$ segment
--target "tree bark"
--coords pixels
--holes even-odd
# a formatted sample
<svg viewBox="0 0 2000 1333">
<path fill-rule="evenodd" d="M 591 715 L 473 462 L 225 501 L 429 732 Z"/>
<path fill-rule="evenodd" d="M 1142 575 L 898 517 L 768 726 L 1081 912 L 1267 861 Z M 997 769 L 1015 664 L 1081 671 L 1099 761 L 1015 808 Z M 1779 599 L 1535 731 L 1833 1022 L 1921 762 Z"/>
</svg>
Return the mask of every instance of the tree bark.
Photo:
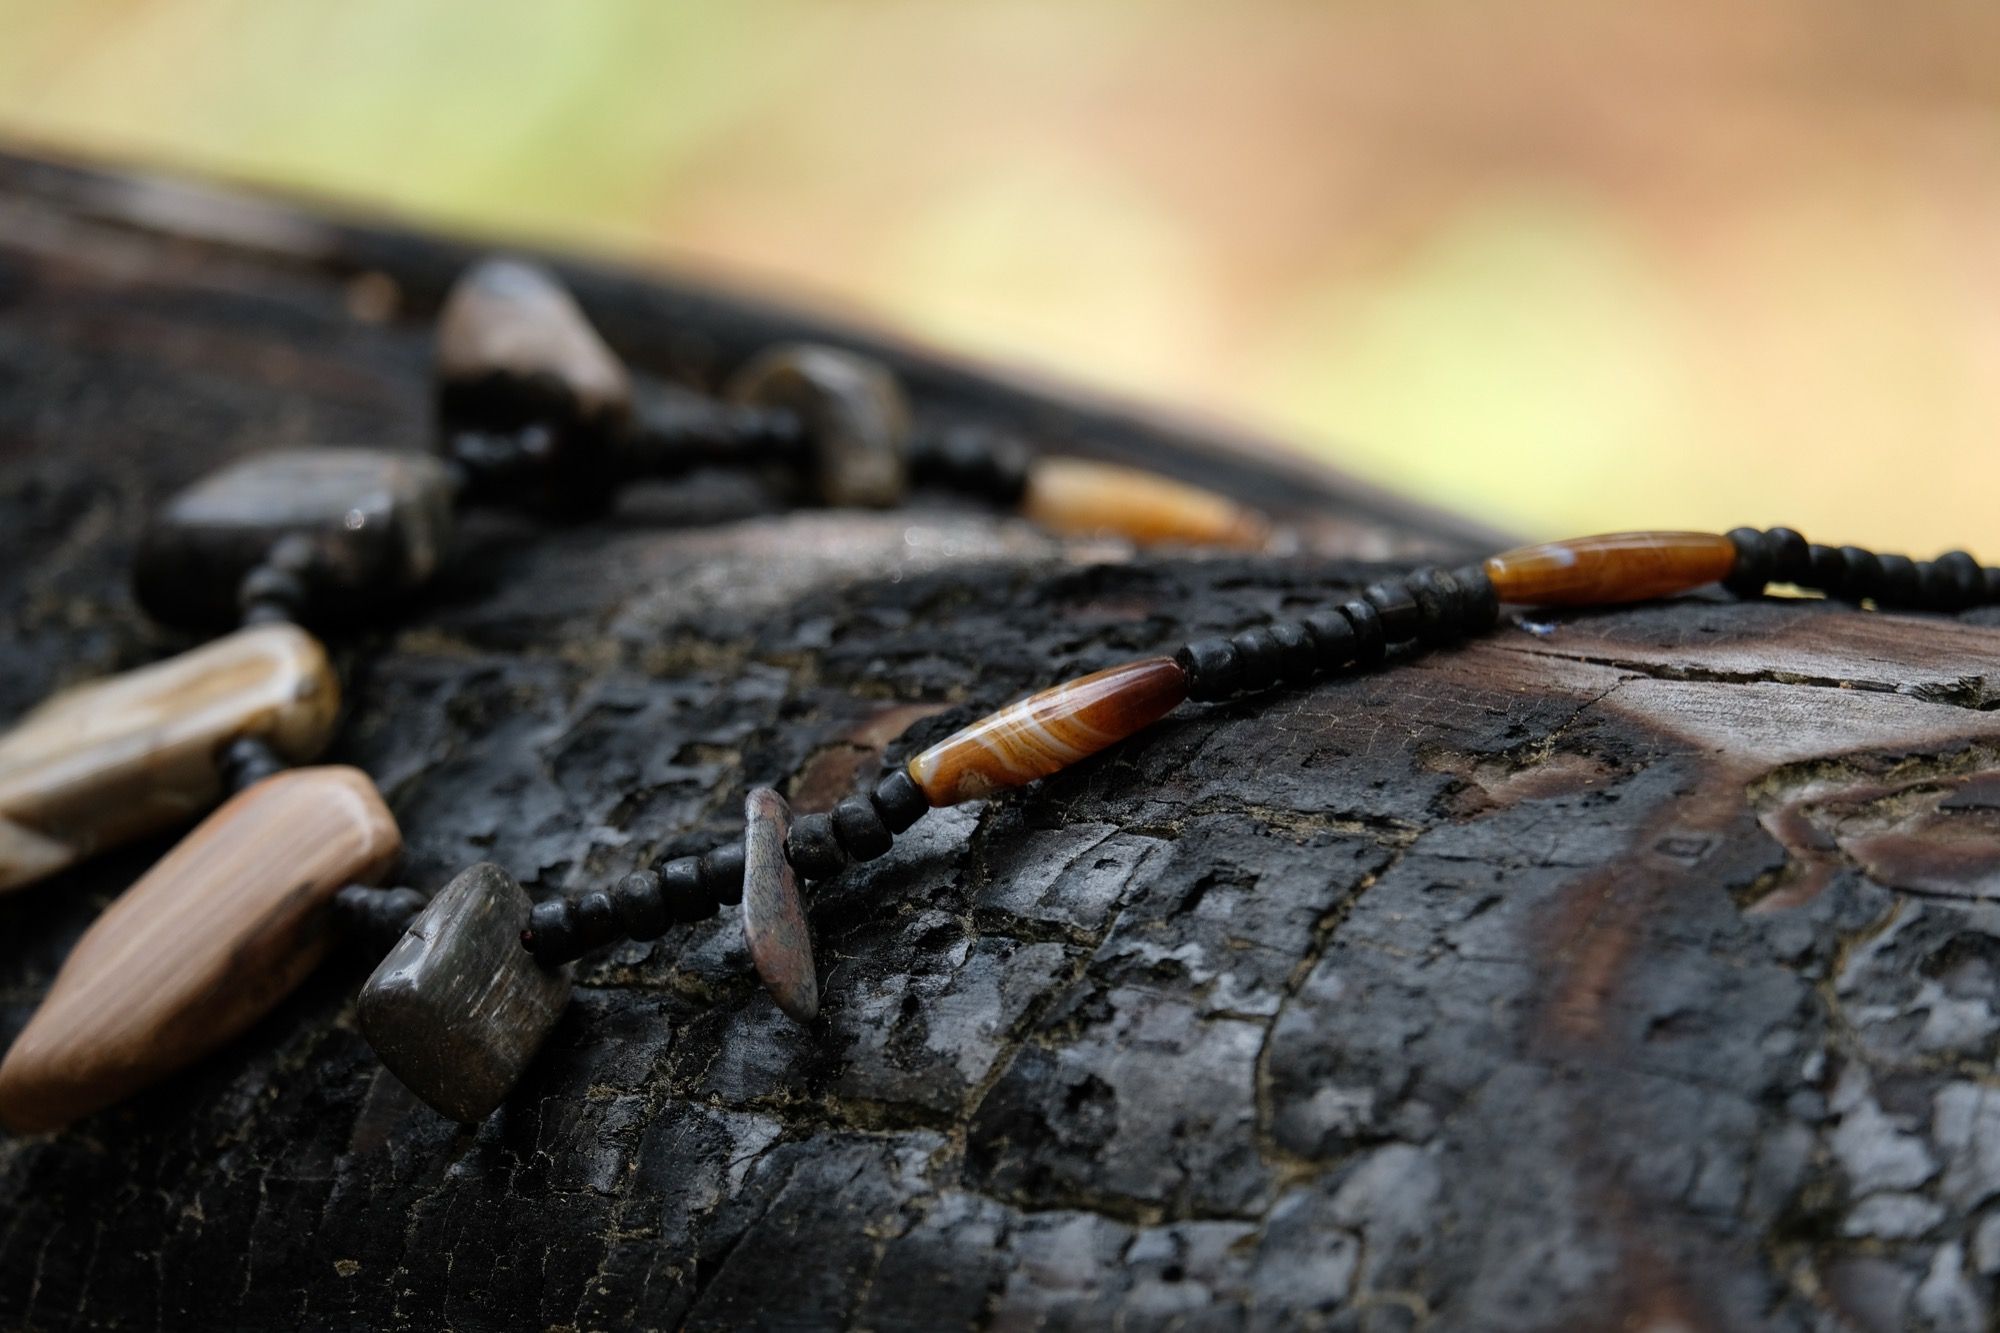
<svg viewBox="0 0 2000 1333">
<path fill-rule="evenodd" d="M 1515 617 L 1480 642 L 1303 690 L 1195 709 L 1028 792 L 931 814 L 886 857 L 815 888 L 823 1017 L 801 1031 L 759 990 L 728 916 L 587 961 L 568 1015 L 510 1102 L 474 1131 L 444 1122 L 383 1072 L 354 1027 L 353 992 L 376 959 L 340 957 L 243 1040 L 154 1092 L 56 1136 L 0 1140 L 0 1325 L 30 1328 L 1101 1328 L 1989 1328 L 2000 1255 L 2000 821 L 1999 616 L 1892 617 L 1810 602 L 1697 598 L 1616 613 Z M 632 495 L 610 520 L 567 528 L 478 516 L 442 585 L 398 624 L 341 644 L 350 711 L 334 756 L 376 775 L 409 839 L 403 881 L 435 888 L 472 861 L 497 860 L 538 894 L 608 882 L 647 856 L 701 849 L 738 830 L 743 787 L 776 780 L 801 809 L 822 808 L 854 778 L 1035 686 L 1340 597 L 1413 553 L 1466 554 L 1491 535 L 1219 436 L 999 380 L 867 335 L 697 288 L 570 266 L 583 303 L 633 365 L 704 385 L 775 337 L 820 336 L 892 357 L 926 417 L 1009 424 L 1041 446 L 1142 461 L 1264 504 L 1332 557 L 1135 557 L 966 510 L 780 512 L 750 484 L 720 476 Z M 226 458 L 287 443 L 427 444 L 429 316 L 468 247 L 313 217 L 224 193 L 0 159 L 0 586 L 8 636 L 0 715 L 16 715 L 48 690 L 183 646 L 132 608 L 127 563 L 149 506 Z M 75 936 L 167 844 L 155 841 L 0 901 L 0 1038 L 19 1031 Z"/>
</svg>

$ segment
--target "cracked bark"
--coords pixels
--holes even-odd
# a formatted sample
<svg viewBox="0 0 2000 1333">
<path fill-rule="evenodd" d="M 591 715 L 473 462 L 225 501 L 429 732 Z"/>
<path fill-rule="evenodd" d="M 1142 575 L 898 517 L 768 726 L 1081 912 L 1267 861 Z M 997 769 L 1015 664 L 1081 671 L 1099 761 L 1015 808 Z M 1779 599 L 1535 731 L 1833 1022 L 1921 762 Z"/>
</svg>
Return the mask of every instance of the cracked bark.
<svg viewBox="0 0 2000 1333">
<path fill-rule="evenodd" d="M 553 1043 L 501 1114 L 466 1133 L 417 1106 L 370 1058 L 350 998 L 373 959 L 338 959 L 249 1036 L 169 1085 L 60 1137 L 0 1141 L 0 1322 L 9 1327 L 1103 1327 L 1160 1328 L 1985 1327 L 1999 1255 L 2000 718 L 1992 710 L 1996 619 L 1880 618 L 1817 605 L 1693 600 L 1625 612 L 1512 622 L 1481 643 L 1312 690 L 1193 710 L 1031 792 L 930 816 L 886 858 L 817 889 L 825 1016 L 794 1030 L 758 990 L 729 917 L 592 960 Z M 607 880 L 644 855 L 696 848 L 732 830 L 743 786 L 776 778 L 811 809 L 914 721 L 891 759 L 1035 685 L 1335 596 L 1381 570 L 1353 560 L 1127 559 L 964 512 L 776 514 L 751 488 L 712 479 L 634 498 L 612 522 L 563 531 L 482 519 L 445 584 L 401 624 L 344 646 L 351 710 L 336 756 L 378 775 L 410 839 L 407 879 L 436 886 L 470 860 L 497 859 L 538 893 Z M 287 442 L 424 443 L 427 316 L 459 249 L 11 159 L 0 174 L 0 582 L 10 631 L 0 710 L 178 645 L 136 618 L 123 584 L 137 519 L 159 495 L 227 457 Z M 1471 530 L 1135 420 L 906 359 L 925 415 L 993 418 L 1117 457 L 1153 452 L 1183 473 L 1310 518 L 1315 540 L 1357 556 L 1464 545 Z M 634 362 L 699 384 L 800 317 L 601 272 L 581 274 L 585 300 Z M 0 902 L 0 1038 L 19 1029 L 75 934 L 162 846 L 156 842 Z"/>
</svg>

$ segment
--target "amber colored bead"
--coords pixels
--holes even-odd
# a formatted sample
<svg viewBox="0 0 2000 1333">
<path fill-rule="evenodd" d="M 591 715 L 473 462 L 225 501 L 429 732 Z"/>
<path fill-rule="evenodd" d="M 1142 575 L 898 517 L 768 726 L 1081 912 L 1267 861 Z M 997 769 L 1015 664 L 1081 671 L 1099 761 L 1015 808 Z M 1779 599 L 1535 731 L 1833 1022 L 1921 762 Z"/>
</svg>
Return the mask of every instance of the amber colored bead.
<svg viewBox="0 0 2000 1333">
<path fill-rule="evenodd" d="M 1151 658 L 1109 668 L 1045 690 L 972 724 L 912 758 L 907 769 L 933 808 L 978 798 L 1052 774 L 1137 732 L 1169 712 L 1188 695 L 1187 675 L 1172 658 Z"/>
<path fill-rule="evenodd" d="M 1514 549 L 1487 559 L 1483 566 L 1501 602 L 1524 605 L 1583 605 L 1634 601 L 1676 594 L 1723 580 L 1731 573 L 1736 557 L 1736 546 L 1724 535 L 1690 532 L 1636 532 L 1595 536 Z"/>
<path fill-rule="evenodd" d="M 1117 535 L 1141 545 L 1175 544 L 1257 548 L 1270 536 L 1264 517 L 1218 494 L 1145 471 L 1073 458 L 1049 457 L 1034 461 L 1021 502 L 1023 516 L 1054 533 L 1086 536 Z"/>
</svg>

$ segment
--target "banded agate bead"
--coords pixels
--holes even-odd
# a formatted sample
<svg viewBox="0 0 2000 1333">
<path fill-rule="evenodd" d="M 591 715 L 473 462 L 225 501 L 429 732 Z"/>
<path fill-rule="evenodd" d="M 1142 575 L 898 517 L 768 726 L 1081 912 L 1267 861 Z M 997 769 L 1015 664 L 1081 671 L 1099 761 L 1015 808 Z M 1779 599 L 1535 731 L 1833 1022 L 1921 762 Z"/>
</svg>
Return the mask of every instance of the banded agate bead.
<svg viewBox="0 0 2000 1333">
<path fill-rule="evenodd" d="M 399 828 L 370 779 L 356 768 L 331 766 L 290 770 L 255 784 L 216 810 L 105 911 L 76 944 L 39 1008 L 0 1063 L 0 1121 L 20 1133 L 51 1129 L 117 1102 L 223 1045 L 267 1013 L 313 969 L 332 942 L 330 902 L 345 884 L 378 882 L 402 852 Z"/>
<path fill-rule="evenodd" d="M 285 758 L 297 763 L 315 758 L 332 738 L 339 702 L 338 681 L 319 641 L 295 626 L 275 624 L 233 632 L 180 656 L 55 694 L 0 737 L 0 891 L 22 887 L 107 847 L 165 828 L 207 809 L 222 793 L 221 752 L 237 736 L 258 736 Z"/>
<path fill-rule="evenodd" d="M 1571 606 L 1635 601 L 1677 594 L 1728 578 L 1734 567 L 1737 549 L 1728 537 L 1709 533 L 1661 531 L 1608 534 L 1517 548 L 1486 559 L 1483 567 L 1501 602 L 1523 605 Z"/>
<path fill-rule="evenodd" d="M 1262 516 L 1218 494 L 1137 469 L 1073 458 L 1051 457 L 1037 459 L 1031 466 L 1021 504 L 1022 515 L 1038 525 L 1058 534 L 1092 536 L 1112 533 L 1141 545 L 1172 544 L 1257 548 L 1267 540 L 1270 528 Z"/>
<path fill-rule="evenodd" d="M 1135 733 L 1174 709 L 1187 696 L 1188 680 L 1182 668 L 1171 658 L 1151 658 L 1112 667 L 1042 691 L 964 728 L 911 759 L 906 769 L 933 808 L 982 797 L 1050 775 Z"/>
</svg>

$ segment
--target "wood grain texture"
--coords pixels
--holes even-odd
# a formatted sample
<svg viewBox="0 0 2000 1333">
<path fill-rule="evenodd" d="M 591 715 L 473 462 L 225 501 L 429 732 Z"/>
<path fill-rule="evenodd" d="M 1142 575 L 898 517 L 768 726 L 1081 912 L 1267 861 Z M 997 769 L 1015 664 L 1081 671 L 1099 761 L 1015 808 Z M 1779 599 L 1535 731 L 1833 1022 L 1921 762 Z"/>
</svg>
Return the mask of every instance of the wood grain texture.
<svg viewBox="0 0 2000 1333">
<path fill-rule="evenodd" d="M 1682 594 L 1726 579 L 1734 567 L 1737 550 L 1727 535 L 1694 532 L 1647 531 L 1597 535 L 1517 548 L 1487 558 L 1484 568 L 1502 602 L 1516 605 L 1589 606 L 1632 602 Z"/>
<path fill-rule="evenodd" d="M 306 632 L 287 624 L 236 631 L 176 657 L 63 691 L 38 705 L 0 737 L 0 890 L 18 889 L 108 847 L 179 824 L 209 807 L 222 792 L 217 756 L 228 740 L 247 734 L 262 737 L 294 763 L 316 759 L 331 738 L 339 708 L 339 684 L 321 644 Z"/>
<path fill-rule="evenodd" d="M 0 1063 L 0 1122 L 19 1132 L 52 1129 L 118 1101 L 228 1042 L 289 993 L 320 960 L 331 940 L 326 908 L 341 885 L 374 882 L 394 865 L 402 849 L 398 828 L 367 775 L 346 766 L 289 770 L 254 785 L 217 809 L 100 916 L 73 948 L 40 1006 Z"/>
</svg>

